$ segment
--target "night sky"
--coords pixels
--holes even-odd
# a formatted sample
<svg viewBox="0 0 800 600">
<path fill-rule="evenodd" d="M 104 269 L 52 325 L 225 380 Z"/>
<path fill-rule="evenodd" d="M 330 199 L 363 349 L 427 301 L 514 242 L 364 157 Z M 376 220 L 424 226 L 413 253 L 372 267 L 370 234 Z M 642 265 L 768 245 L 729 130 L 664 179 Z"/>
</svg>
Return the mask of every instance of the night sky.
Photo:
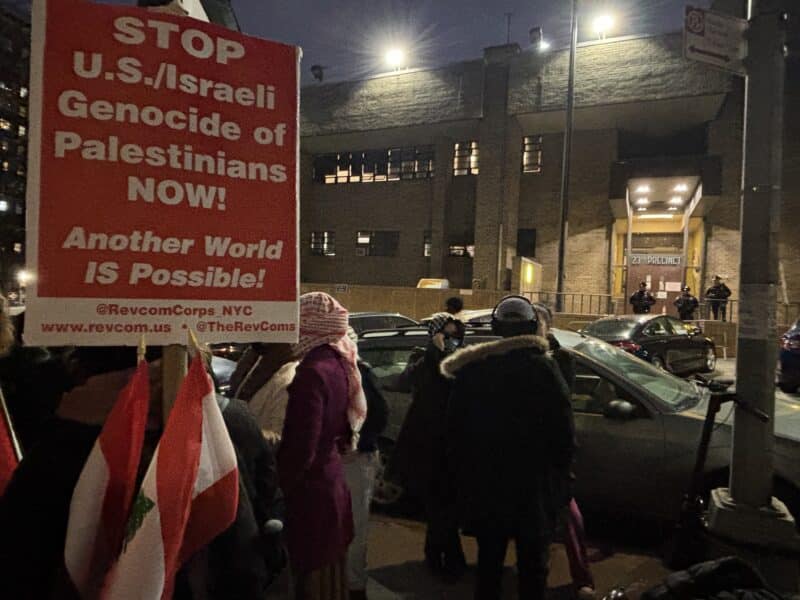
<svg viewBox="0 0 800 600">
<path fill-rule="evenodd" d="M 545 36 L 557 48 L 568 44 L 570 2 L 566 0 L 232 0 L 243 32 L 253 35 L 299 45 L 305 50 L 302 66 L 304 83 L 311 82 L 309 67 L 314 64 L 325 66 L 325 81 L 365 77 L 387 70 L 381 59 L 390 46 L 399 45 L 408 49 L 410 67 L 427 67 L 480 57 L 484 47 L 506 43 L 507 23 L 505 13 L 512 12 L 511 41 L 527 48 L 529 28 L 543 26 Z M 685 5 L 708 6 L 710 0 L 581 0 L 581 16 L 584 20 L 580 33 L 581 40 L 593 39 L 594 35 L 590 23 L 595 14 L 606 12 L 615 15 L 616 25 L 611 35 L 651 34 L 680 30 Z M 120 4 L 132 4 L 136 0 L 106 0 Z"/>
</svg>

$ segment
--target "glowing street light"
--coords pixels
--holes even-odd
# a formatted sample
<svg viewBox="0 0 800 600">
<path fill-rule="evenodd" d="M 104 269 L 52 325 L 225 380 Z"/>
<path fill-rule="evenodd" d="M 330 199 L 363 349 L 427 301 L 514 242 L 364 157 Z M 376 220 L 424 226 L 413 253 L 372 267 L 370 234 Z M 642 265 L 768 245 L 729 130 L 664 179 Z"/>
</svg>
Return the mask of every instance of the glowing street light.
<svg viewBox="0 0 800 600">
<path fill-rule="evenodd" d="M 406 63 L 406 52 L 401 48 L 397 47 L 393 47 L 386 52 L 385 57 L 385 61 L 389 67 L 395 70 L 401 69 Z"/>
<path fill-rule="evenodd" d="M 602 15 L 598 15 L 593 21 L 593 28 L 599 39 L 605 39 L 608 32 L 614 27 L 614 19 L 611 15 L 606 14 Z"/>
<path fill-rule="evenodd" d="M 18 272 L 16 277 L 18 282 L 21 287 L 25 287 L 32 279 L 32 275 L 27 271 L 23 269 Z"/>
</svg>

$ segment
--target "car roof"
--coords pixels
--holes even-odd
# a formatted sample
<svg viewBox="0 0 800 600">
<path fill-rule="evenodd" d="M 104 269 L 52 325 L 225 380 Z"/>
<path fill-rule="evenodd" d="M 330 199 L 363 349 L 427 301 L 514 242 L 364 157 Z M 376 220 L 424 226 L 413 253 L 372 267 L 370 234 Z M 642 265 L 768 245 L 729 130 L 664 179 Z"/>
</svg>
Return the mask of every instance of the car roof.
<svg viewBox="0 0 800 600">
<path fill-rule="evenodd" d="M 374 312 L 358 312 L 350 313 L 350 318 L 370 317 L 379 316 L 385 316 L 402 317 L 414 321 L 410 318 L 397 312 L 382 312 L 376 311 Z"/>
<path fill-rule="evenodd" d="M 669 315 L 655 314 L 642 314 L 638 315 L 624 315 L 603 317 L 592 322 L 592 323 L 609 322 L 615 321 L 620 322 L 627 322 L 639 324 L 645 323 L 656 318 Z"/>
<path fill-rule="evenodd" d="M 410 328 L 374 330 L 363 332 L 359 337 L 358 342 L 360 346 L 379 346 L 388 342 L 400 346 L 427 344 L 429 335 L 427 327 L 411 327 Z M 465 343 L 478 343 L 497 339 L 489 329 L 483 328 L 466 329 L 465 336 Z"/>
</svg>

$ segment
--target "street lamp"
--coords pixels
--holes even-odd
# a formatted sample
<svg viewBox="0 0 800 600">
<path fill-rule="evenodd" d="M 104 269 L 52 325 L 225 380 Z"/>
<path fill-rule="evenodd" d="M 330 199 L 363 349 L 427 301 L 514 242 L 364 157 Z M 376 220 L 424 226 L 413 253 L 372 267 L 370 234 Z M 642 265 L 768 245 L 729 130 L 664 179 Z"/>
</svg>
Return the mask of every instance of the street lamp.
<svg viewBox="0 0 800 600">
<path fill-rule="evenodd" d="M 595 32 L 600 40 L 606 39 L 607 33 L 614 27 L 614 19 L 611 15 L 603 14 L 595 17 L 593 21 L 593 28 Z"/>
<path fill-rule="evenodd" d="M 574 123 L 575 78 L 575 69 L 578 39 L 578 20 L 579 0 L 571 0 L 571 36 L 568 77 L 565 126 L 562 160 L 562 171 L 560 195 L 560 231 L 558 252 L 556 310 L 561 312 L 564 292 L 566 245 L 568 237 L 569 194 L 571 152 Z M 607 32 L 614 24 L 613 18 L 609 15 L 602 15 L 595 18 L 594 23 L 595 30 L 603 40 Z"/>
<path fill-rule="evenodd" d="M 388 50 L 385 55 L 385 61 L 389 67 L 390 67 L 394 70 L 400 70 L 406 63 L 406 53 L 402 48 L 394 47 Z"/>
</svg>

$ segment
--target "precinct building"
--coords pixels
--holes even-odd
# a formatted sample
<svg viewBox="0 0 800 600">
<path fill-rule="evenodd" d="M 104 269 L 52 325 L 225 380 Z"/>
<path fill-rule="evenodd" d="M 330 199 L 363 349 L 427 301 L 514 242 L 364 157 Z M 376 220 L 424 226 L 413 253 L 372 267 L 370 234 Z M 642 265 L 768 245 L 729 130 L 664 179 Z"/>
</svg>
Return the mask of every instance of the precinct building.
<svg viewBox="0 0 800 600">
<path fill-rule="evenodd" d="M 419 278 L 446 278 L 453 288 L 509 290 L 516 257 L 529 257 L 543 266 L 541 289 L 556 290 L 562 160 L 568 61 L 568 49 L 543 52 L 513 44 L 484 49 L 483 57 L 434 69 L 395 72 L 366 80 L 304 86 L 301 97 L 301 277 L 305 283 L 396 286 L 415 286 Z M 744 84 L 741 78 L 684 58 L 681 33 L 619 38 L 580 44 L 577 55 L 575 128 L 571 166 L 569 226 L 565 291 L 625 298 L 644 280 L 669 303 L 684 283 L 698 293 L 719 273 L 738 297 Z M 800 66 L 790 58 L 787 77 L 784 152 L 784 193 L 780 226 L 781 300 L 800 299 L 800 110 Z"/>
</svg>

